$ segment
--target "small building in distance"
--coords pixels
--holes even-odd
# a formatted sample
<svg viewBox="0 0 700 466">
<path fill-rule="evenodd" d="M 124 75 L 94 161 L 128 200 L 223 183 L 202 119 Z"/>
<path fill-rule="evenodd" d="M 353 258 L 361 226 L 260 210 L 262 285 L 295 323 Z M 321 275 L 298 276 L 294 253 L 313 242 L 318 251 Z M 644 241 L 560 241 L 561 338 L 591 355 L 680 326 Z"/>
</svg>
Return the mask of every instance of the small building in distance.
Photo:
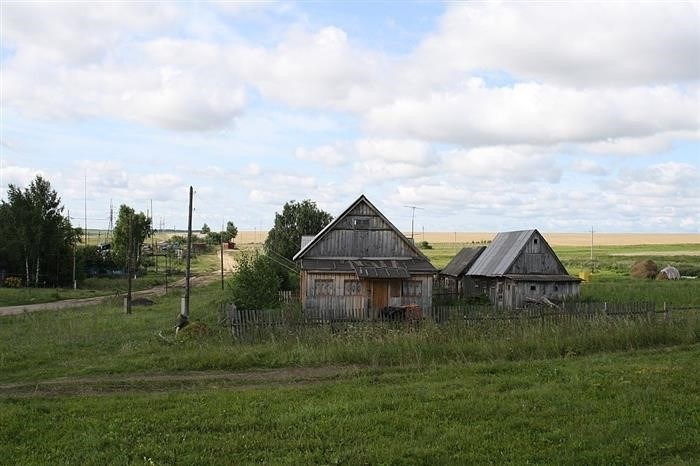
<svg viewBox="0 0 700 466">
<path fill-rule="evenodd" d="M 499 233 L 474 262 L 466 274 L 465 280 L 470 281 L 470 289 L 479 290 L 487 294 L 492 304 L 497 307 L 511 309 L 523 307 L 528 302 L 558 301 L 578 296 L 580 291 L 580 279 L 569 275 L 562 263 L 540 233 L 535 229 Z"/>
<path fill-rule="evenodd" d="M 426 310 L 432 306 L 432 287 L 434 275 L 437 271 L 424 254 L 387 219 L 365 196 L 361 196 L 313 238 L 303 237 L 303 246 L 293 259 L 300 267 L 300 296 L 304 313 L 332 313 L 334 318 L 358 319 L 375 317 L 390 306 L 417 305 Z"/>
<path fill-rule="evenodd" d="M 482 294 L 479 290 L 474 288 L 474 281 L 467 278 L 466 274 L 476 260 L 486 248 L 485 246 L 479 246 L 477 247 L 466 247 L 460 250 L 452 259 L 440 272 L 440 276 L 447 292 L 451 295 L 462 297 L 467 297 Z"/>
</svg>

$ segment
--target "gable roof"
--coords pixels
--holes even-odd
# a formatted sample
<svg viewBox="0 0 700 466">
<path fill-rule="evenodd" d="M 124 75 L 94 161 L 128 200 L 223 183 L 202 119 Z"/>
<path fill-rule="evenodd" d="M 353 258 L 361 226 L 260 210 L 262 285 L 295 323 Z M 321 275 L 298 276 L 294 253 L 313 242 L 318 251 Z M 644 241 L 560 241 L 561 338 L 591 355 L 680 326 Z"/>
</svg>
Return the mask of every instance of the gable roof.
<svg viewBox="0 0 700 466">
<path fill-rule="evenodd" d="M 565 270 L 563 265 L 551 249 L 542 236 L 535 228 L 530 230 L 524 230 L 498 233 L 494 239 L 473 264 L 469 270 L 467 275 L 490 276 L 500 276 L 505 275 L 524 249 L 531 237 L 536 233 L 543 239 L 544 244 L 549 250 L 561 269 Z"/>
<path fill-rule="evenodd" d="M 461 249 L 443 269 L 441 272 L 442 275 L 457 277 L 467 272 L 470 267 L 478 258 L 486 248 L 485 246 L 478 246 L 480 247 L 466 248 Z"/>
<path fill-rule="evenodd" d="M 414 243 L 407 238 L 368 200 L 363 193 L 347 208 L 330 223 L 319 232 L 316 236 L 297 252 L 293 258 L 294 261 L 304 258 L 305 254 L 313 248 L 317 244 L 360 204 L 363 203 L 373 211 L 400 239 L 415 254 L 416 258 L 423 260 L 430 264 L 429 260 Z M 431 265 L 430 266 L 433 271 L 437 270 Z"/>
</svg>

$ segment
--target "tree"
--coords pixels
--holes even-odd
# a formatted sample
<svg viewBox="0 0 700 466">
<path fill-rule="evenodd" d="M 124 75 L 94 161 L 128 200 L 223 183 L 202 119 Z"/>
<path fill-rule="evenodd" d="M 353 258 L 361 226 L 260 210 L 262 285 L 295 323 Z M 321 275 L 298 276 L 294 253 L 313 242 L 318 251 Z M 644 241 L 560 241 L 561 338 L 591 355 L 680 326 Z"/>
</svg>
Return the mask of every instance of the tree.
<svg viewBox="0 0 700 466">
<path fill-rule="evenodd" d="M 238 232 L 237 228 L 232 221 L 228 221 L 226 226 L 226 230 L 222 232 L 210 231 L 207 235 L 207 241 L 211 244 L 219 244 L 223 242 L 228 242 L 233 241 L 236 237 Z"/>
<path fill-rule="evenodd" d="M 225 232 L 223 234 L 222 238 L 222 242 L 233 242 L 235 239 L 238 233 L 238 229 L 237 228 L 232 221 L 228 221 L 227 223 Z"/>
<path fill-rule="evenodd" d="M 70 255 L 70 248 L 78 241 L 69 219 L 62 214 L 61 200 L 56 191 L 52 189 L 49 181 L 38 175 L 24 191 L 13 184 L 9 185 L 7 202 L 3 200 L 0 205 L 0 261 L 6 261 L 11 270 L 22 270 L 27 287 L 32 283 L 36 286 L 43 282 L 55 284 L 65 282 L 68 268 L 66 264 Z"/>
<path fill-rule="evenodd" d="M 280 281 L 270 260 L 267 256 L 260 254 L 257 251 L 251 254 L 244 254 L 238 260 L 238 269 L 229 281 L 228 285 L 233 302 L 239 309 L 261 309 L 273 307 L 277 307 L 279 300 L 278 292 L 280 285 Z"/>
<path fill-rule="evenodd" d="M 131 236 L 131 248 L 134 264 L 137 268 L 141 258 L 141 248 L 146 238 L 151 233 L 151 218 L 146 216 L 143 212 L 136 214 L 133 208 L 126 205 L 121 205 L 119 211 L 118 217 L 114 228 L 112 246 L 112 258 L 116 264 L 123 267 L 127 265 L 127 260 L 129 249 L 129 239 Z"/>
<path fill-rule="evenodd" d="M 200 230 L 202 234 L 207 235 L 211 232 L 211 230 L 209 226 L 205 223 L 204 223 Z"/>
<path fill-rule="evenodd" d="M 285 203 L 282 213 L 276 213 L 274 225 L 268 234 L 264 247 L 267 253 L 273 255 L 278 255 L 290 260 L 300 249 L 302 235 L 315 235 L 331 222 L 333 218 L 330 214 L 318 208 L 315 202 L 307 199 L 301 202 L 292 201 Z"/>
</svg>

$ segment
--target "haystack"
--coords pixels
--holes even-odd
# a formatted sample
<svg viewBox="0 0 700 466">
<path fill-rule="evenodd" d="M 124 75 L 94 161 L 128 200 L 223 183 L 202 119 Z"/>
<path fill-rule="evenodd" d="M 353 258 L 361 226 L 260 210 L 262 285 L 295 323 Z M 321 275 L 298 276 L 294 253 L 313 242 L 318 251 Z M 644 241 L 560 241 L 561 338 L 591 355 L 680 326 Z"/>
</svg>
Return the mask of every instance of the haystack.
<svg viewBox="0 0 700 466">
<path fill-rule="evenodd" d="M 656 278 L 659 280 L 680 280 L 680 274 L 677 268 L 672 266 L 668 265 L 662 269 L 658 274 Z"/>
<path fill-rule="evenodd" d="M 648 260 L 637 261 L 632 267 L 630 271 L 630 275 L 635 278 L 654 278 L 657 276 L 658 270 L 657 264 L 651 260 L 647 259 Z"/>
</svg>

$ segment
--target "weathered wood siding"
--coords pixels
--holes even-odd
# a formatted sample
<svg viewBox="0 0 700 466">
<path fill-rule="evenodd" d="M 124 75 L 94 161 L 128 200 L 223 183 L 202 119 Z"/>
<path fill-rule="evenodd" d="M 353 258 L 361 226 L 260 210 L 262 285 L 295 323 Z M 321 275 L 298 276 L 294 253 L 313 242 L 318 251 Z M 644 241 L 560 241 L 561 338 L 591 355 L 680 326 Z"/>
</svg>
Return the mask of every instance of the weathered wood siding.
<svg viewBox="0 0 700 466">
<path fill-rule="evenodd" d="M 381 257 L 385 258 L 402 257 L 418 257 L 415 251 L 401 238 L 395 232 L 386 222 L 364 203 L 360 203 L 334 226 L 331 231 L 305 254 L 305 258 L 338 257 Z"/>
<path fill-rule="evenodd" d="M 561 265 L 552 249 L 547 244 L 543 237 L 536 232 L 529 240 L 524 249 L 514 262 L 507 272 L 509 274 L 567 274 L 565 268 Z"/>
<path fill-rule="evenodd" d="M 580 284 L 577 282 L 563 282 L 553 281 L 549 282 L 537 281 L 530 282 L 526 281 L 520 281 L 516 282 L 505 278 L 500 277 L 492 279 L 480 283 L 484 288 L 487 293 L 492 304 L 499 308 L 519 308 L 524 306 L 527 302 L 527 297 L 536 298 L 540 298 L 544 296 L 550 299 L 566 299 L 577 297 L 580 292 Z"/>
<path fill-rule="evenodd" d="M 386 294 L 385 298 L 378 301 L 390 306 L 397 306 L 411 304 L 417 304 L 426 310 L 432 307 L 432 291 L 433 279 L 432 274 L 413 275 L 410 279 L 380 280 L 358 280 L 356 275 L 352 273 L 318 273 L 302 271 L 300 279 L 302 304 L 305 311 L 318 310 L 332 310 L 345 312 L 350 317 L 369 317 L 373 308 L 373 294 L 379 291 Z M 406 290 L 415 288 L 415 282 L 420 283 L 420 296 L 406 295 Z M 355 294 L 346 294 L 352 288 Z M 408 287 L 409 281 L 413 283 Z"/>
</svg>

